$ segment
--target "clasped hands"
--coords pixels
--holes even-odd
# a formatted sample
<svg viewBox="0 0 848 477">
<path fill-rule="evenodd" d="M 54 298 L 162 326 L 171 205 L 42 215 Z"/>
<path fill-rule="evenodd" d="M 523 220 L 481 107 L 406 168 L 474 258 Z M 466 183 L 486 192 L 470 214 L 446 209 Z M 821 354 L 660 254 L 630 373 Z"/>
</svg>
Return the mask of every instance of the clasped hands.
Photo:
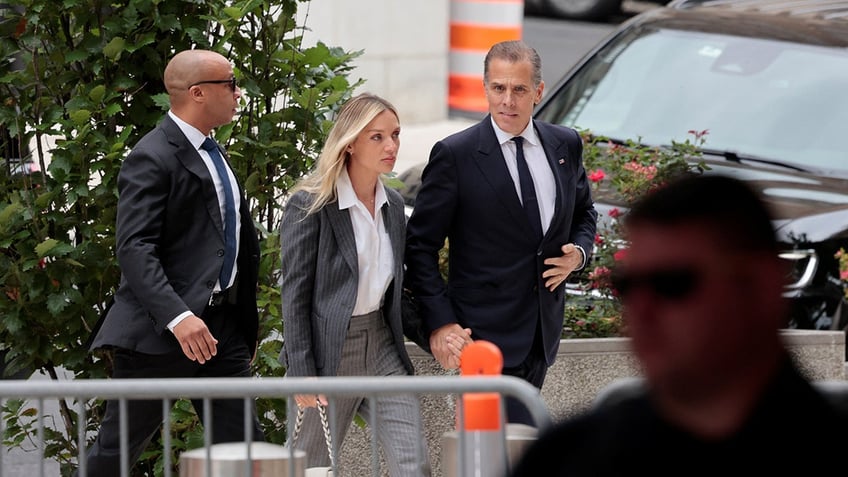
<svg viewBox="0 0 848 477">
<path fill-rule="evenodd" d="M 442 326 L 431 333 L 430 338 L 430 345 L 431 351 L 434 357 L 444 369 L 457 369 L 460 365 L 460 357 L 464 346 L 472 342 L 470 328 L 463 328 L 459 325 L 454 323 Z"/>
</svg>

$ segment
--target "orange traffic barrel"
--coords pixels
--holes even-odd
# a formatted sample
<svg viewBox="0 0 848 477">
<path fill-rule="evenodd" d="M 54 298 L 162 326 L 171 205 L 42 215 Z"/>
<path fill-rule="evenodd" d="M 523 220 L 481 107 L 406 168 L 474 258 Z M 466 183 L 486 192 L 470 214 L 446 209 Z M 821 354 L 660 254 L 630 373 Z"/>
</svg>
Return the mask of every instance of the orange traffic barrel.
<svg viewBox="0 0 848 477">
<path fill-rule="evenodd" d="M 448 101 L 449 109 L 458 111 L 474 113 L 484 113 L 488 110 L 483 83 L 483 69 L 485 57 L 491 46 L 502 41 L 517 40 L 522 39 L 522 31 L 524 4 L 523 0 L 451 0 L 450 11 L 449 96 Z"/>
</svg>

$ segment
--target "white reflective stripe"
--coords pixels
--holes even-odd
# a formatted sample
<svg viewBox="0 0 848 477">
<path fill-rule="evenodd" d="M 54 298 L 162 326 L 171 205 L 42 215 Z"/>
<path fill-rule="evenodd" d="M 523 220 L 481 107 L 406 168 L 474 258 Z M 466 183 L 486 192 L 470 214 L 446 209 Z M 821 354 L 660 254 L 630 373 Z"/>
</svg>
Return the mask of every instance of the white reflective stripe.
<svg viewBox="0 0 848 477">
<path fill-rule="evenodd" d="M 449 73 L 454 74 L 483 77 L 484 62 L 485 58 L 487 52 L 479 52 L 468 50 L 459 51 L 453 48 L 449 54 Z"/>
<path fill-rule="evenodd" d="M 523 2 L 488 2 L 451 0 L 450 17 L 450 22 L 456 22 L 495 26 L 504 25 L 513 26 L 522 24 L 523 20 L 524 9 Z"/>
</svg>

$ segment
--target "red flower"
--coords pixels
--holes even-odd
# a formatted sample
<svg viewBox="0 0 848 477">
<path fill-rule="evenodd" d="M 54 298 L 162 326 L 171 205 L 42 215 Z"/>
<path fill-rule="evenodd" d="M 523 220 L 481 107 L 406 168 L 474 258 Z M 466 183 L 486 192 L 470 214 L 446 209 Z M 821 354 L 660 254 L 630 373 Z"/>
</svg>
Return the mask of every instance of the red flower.
<svg viewBox="0 0 848 477">
<path fill-rule="evenodd" d="M 593 182 L 599 182 L 603 180 L 605 176 L 605 174 L 602 169 L 598 169 L 588 175 L 588 179 Z"/>
<path fill-rule="evenodd" d="M 613 208 L 608 211 L 609 218 L 616 218 L 620 216 L 621 214 L 620 210 L 617 208 Z"/>
<path fill-rule="evenodd" d="M 614 260 L 614 261 L 619 262 L 625 260 L 627 256 L 628 250 L 626 249 L 619 249 L 619 250 L 615 252 L 613 256 Z"/>
</svg>

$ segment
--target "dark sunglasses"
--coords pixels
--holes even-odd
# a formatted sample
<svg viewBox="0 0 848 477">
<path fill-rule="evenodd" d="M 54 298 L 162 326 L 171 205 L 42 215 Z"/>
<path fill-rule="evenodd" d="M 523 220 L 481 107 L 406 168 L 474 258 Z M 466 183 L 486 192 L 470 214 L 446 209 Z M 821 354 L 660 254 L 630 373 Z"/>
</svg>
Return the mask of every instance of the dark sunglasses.
<svg viewBox="0 0 848 477">
<path fill-rule="evenodd" d="M 611 275 L 611 282 L 619 297 L 625 298 L 634 291 L 646 287 L 655 297 L 671 301 L 684 299 L 696 291 L 702 278 L 700 273 L 694 268 L 681 267 L 677 268 L 658 269 L 648 272 L 635 273 L 624 271 L 614 271 Z"/>
<path fill-rule="evenodd" d="M 237 81 L 235 77 L 225 80 L 209 80 L 196 82 L 189 86 L 189 88 L 197 85 L 204 84 L 228 84 L 233 93 L 237 87 Z"/>
</svg>

